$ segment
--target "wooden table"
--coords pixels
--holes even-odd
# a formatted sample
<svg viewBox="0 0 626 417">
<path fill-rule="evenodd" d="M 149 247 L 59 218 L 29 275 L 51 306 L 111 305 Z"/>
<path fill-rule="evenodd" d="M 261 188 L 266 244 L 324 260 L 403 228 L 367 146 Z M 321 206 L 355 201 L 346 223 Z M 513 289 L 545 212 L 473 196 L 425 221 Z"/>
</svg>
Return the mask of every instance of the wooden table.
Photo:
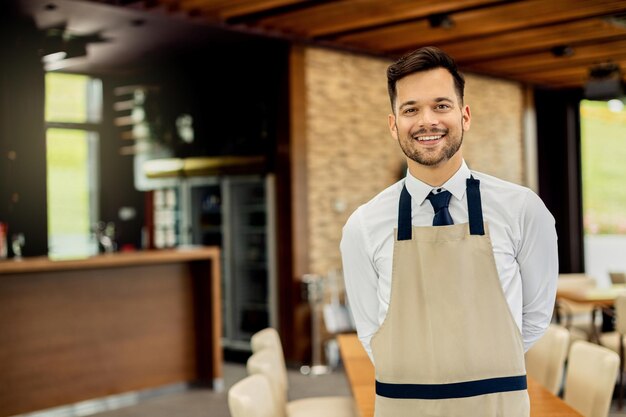
<svg viewBox="0 0 626 417">
<path fill-rule="evenodd" d="M 567 300 L 583 304 L 601 305 L 604 306 L 609 307 L 613 306 L 616 298 L 620 295 L 626 294 L 626 286 L 623 284 L 616 284 L 606 288 L 580 288 L 582 289 L 571 288 L 557 289 L 557 298 L 561 298 Z"/>
<path fill-rule="evenodd" d="M 373 365 L 355 334 L 342 334 L 337 337 L 343 362 L 355 401 L 359 410 L 361 417 L 373 417 L 374 413 L 375 389 L 375 374 Z M 528 377 L 528 387 L 531 409 L 530 417 L 583 417 L 576 411 L 533 379 Z"/>
<path fill-rule="evenodd" d="M 223 384 L 222 365 L 220 289 L 220 249 L 216 247 L 200 247 L 176 250 L 144 251 L 97 256 L 79 260 L 54 261 L 44 257 L 0 261 L 0 416 L 13 415 L 122 393 L 184 382 L 201 382 L 219 389 Z"/>
<path fill-rule="evenodd" d="M 557 301 L 561 300 L 571 302 L 567 305 L 571 306 L 577 304 L 583 308 L 589 310 L 590 318 L 590 333 L 592 338 L 598 339 L 596 327 L 594 326 L 596 314 L 599 312 L 602 316 L 602 332 L 609 332 L 614 330 L 613 317 L 613 313 L 610 313 L 613 309 L 615 301 L 618 296 L 626 294 L 626 284 L 615 284 L 607 288 L 603 288 L 583 286 L 579 288 L 568 286 L 564 288 L 557 288 Z M 560 315 L 556 317 L 560 320 Z"/>
</svg>

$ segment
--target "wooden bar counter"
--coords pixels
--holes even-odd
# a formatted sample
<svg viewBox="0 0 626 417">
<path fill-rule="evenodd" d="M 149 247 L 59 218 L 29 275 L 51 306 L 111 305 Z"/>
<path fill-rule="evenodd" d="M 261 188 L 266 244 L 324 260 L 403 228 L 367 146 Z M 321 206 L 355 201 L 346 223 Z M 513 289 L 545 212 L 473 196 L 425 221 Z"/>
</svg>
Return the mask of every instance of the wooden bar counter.
<svg viewBox="0 0 626 417">
<path fill-rule="evenodd" d="M 174 250 L 146 251 L 103 255 L 81 260 L 52 261 L 47 258 L 30 258 L 0 261 L 0 416 L 7 416 L 120 393 L 183 382 L 210 384 L 219 390 L 222 384 L 221 314 L 220 299 L 220 251 L 215 246 Z"/>
</svg>

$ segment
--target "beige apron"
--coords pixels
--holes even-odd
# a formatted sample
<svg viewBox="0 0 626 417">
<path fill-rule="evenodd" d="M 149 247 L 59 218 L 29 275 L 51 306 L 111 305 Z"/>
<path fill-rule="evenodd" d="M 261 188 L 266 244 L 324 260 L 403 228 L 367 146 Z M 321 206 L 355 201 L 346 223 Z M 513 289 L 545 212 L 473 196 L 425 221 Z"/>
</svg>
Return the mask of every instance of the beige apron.
<svg viewBox="0 0 626 417">
<path fill-rule="evenodd" d="M 488 231 L 483 223 L 478 179 L 466 180 L 470 223 L 431 227 L 415 227 L 411 225 L 411 199 L 406 187 L 402 190 L 398 231 L 394 246 L 391 297 L 386 319 L 371 341 L 376 373 L 375 417 L 529 417 L 529 410 L 522 338 L 507 304 L 498 276 Z"/>
</svg>

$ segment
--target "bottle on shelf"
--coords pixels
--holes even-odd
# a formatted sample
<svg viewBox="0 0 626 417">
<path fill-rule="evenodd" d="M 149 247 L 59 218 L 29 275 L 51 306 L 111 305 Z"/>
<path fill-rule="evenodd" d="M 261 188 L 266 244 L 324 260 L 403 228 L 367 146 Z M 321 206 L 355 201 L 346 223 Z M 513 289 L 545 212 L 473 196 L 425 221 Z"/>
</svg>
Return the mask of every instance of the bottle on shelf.
<svg viewBox="0 0 626 417">
<path fill-rule="evenodd" d="M 6 259 L 8 255 L 7 238 L 7 231 L 8 229 L 6 223 L 2 222 L 0 222 L 0 259 Z"/>
</svg>

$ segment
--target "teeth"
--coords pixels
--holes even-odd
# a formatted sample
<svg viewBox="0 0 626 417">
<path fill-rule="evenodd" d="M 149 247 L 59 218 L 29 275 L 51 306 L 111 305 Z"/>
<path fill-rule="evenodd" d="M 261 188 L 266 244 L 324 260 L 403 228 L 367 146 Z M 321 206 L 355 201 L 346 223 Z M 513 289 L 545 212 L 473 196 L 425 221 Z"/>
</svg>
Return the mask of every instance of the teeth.
<svg viewBox="0 0 626 417">
<path fill-rule="evenodd" d="M 423 136 L 416 138 L 420 141 L 430 141 L 439 139 L 443 136 L 441 135 L 437 136 Z"/>
</svg>

